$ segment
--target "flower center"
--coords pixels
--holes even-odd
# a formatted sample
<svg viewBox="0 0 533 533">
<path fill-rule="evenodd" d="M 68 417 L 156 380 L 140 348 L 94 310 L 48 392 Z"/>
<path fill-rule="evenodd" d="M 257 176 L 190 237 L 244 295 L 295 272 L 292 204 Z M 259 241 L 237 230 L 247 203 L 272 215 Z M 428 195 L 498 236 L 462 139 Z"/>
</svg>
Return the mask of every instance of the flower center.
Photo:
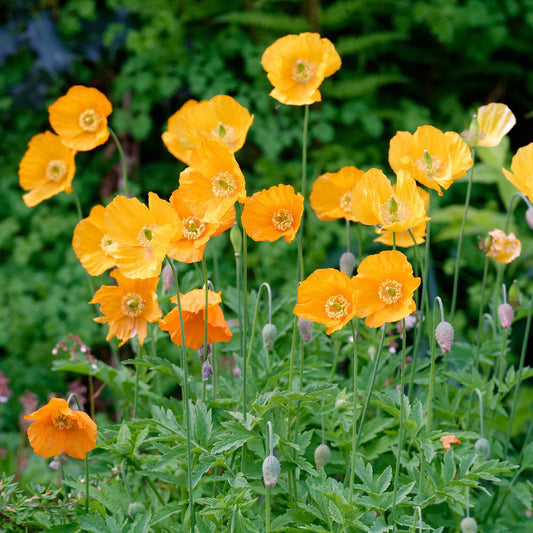
<svg viewBox="0 0 533 533">
<path fill-rule="evenodd" d="M 197 217 L 191 216 L 182 220 L 183 226 L 183 235 L 186 239 L 191 240 L 197 239 L 205 233 L 206 228 L 204 222 Z"/>
<path fill-rule="evenodd" d="M 154 224 L 149 225 L 151 226 L 146 226 L 141 229 L 138 234 L 137 240 L 142 246 L 146 247 L 150 247 L 150 241 L 152 240 L 154 231 L 158 227 Z"/>
<path fill-rule="evenodd" d="M 340 295 L 331 296 L 328 298 L 324 307 L 326 313 L 329 318 L 336 319 L 340 319 L 346 316 L 350 312 L 351 306 L 350 302 L 342 295 L 338 294 Z"/>
<path fill-rule="evenodd" d="M 339 203 L 342 210 L 346 213 L 350 213 L 352 212 L 351 205 L 351 193 L 350 191 L 345 193 L 340 197 Z"/>
<path fill-rule="evenodd" d="M 424 151 L 424 156 L 415 161 L 415 165 L 423 172 L 424 172 L 429 180 L 432 180 L 438 176 L 441 170 L 442 164 L 441 160 L 436 156 L 431 156 L 427 150 Z"/>
<path fill-rule="evenodd" d="M 237 183 L 235 178 L 231 172 L 225 171 L 221 171 L 214 176 L 211 181 L 213 194 L 218 197 L 226 198 L 231 197 L 237 188 Z"/>
<path fill-rule="evenodd" d="M 234 137 L 235 137 L 233 128 L 221 122 L 219 122 L 217 127 L 211 132 L 213 136 L 220 139 L 226 143 L 230 148 L 234 141 Z"/>
<path fill-rule="evenodd" d="M 300 84 L 307 83 L 312 77 L 314 73 L 315 69 L 315 65 L 305 60 L 298 59 L 293 65 L 292 70 L 292 76 L 293 80 Z"/>
<path fill-rule="evenodd" d="M 145 306 L 143 297 L 136 293 L 127 293 L 122 297 L 121 304 L 121 308 L 124 315 L 131 318 L 134 318 L 140 315 L 143 311 Z"/>
<path fill-rule="evenodd" d="M 273 215 L 272 220 L 273 225 L 275 229 L 282 232 L 287 230 L 293 226 L 294 220 L 293 214 L 289 210 L 283 209 L 278 209 L 278 211 Z"/>
<path fill-rule="evenodd" d="M 113 251 L 115 251 L 117 247 L 116 242 L 110 239 L 105 235 L 103 235 L 100 242 L 100 247 L 104 252 L 107 255 L 111 255 Z"/>
<path fill-rule="evenodd" d="M 101 120 L 100 116 L 95 110 L 91 109 L 87 109 L 80 114 L 79 119 L 79 125 L 84 131 L 93 132 L 97 130 L 100 124 Z"/>
<path fill-rule="evenodd" d="M 46 170 L 46 176 L 49 180 L 54 181 L 59 181 L 66 175 L 67 171 L 67 167 L 66 163 L 62 160 L 51 160 L 48 164 Z"/>
<path fill-rule="evenodd" d="M 67 430 L 73 428 L 73 422 L 71 418 L 67 415 L 61 412 L 56 411 L 52 413 L 52 425 L 60 430 Z"/>
<path fill-rule="evenodd" d="M 378 296 L 384 303 L 388 304 L 392 304 L 397 302 L 401 298 L 402 294 L 402 284 L 395 280 L 388 279 L 380 285 L 378 289 Z"/>
<path fill-rule="evenodd" d="M 403 203 L 399 203 L 392 195 L 388 202 L 381 204 L 381 213 L 385 224 L 390 224 L 404 220 L 410 217 L 410 213 L 407 207 Z"/>
</svg>

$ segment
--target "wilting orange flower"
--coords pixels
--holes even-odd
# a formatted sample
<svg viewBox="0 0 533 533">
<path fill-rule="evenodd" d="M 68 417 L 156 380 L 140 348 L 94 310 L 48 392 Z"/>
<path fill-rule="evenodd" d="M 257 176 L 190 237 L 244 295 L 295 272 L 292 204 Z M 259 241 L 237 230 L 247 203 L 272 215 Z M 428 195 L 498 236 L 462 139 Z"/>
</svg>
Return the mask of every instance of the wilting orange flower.
<svg viewBox="0 0 533 533">
<path fill-rule="evenodd" d="M 327 38 L 322 38 L 316 33 L 302 33 L 298 35 L 288 35 L 279 39 L 266 49 L 261 60 L 261 64 L 267 73 L 267 77 L 274 87 L 270 94 L 274 98 L 280 102 L 289 105 L 305 105 L 321 101 L 321 95 L 318 89 L 324 79 L 335 73 L 341 67 L 341 60 L 333 44 Z"/>
<path fill-rule="evenodd" d="M 94 304 L 98 303 L 103 316 L 93 318 L 97 323 L 109 323 L 109 331 L 106 340 L 110 340 L 115 336 L 122 341 L 121 346 L 136 335 L 141 346 L 147 335 L 147 322 L 156 322 L 161 318 L 162 314 L 157 301 L 156 289 L 159 281 L 159 277 L 143 279 L 129 279 L 119 270 L 114 270 L 110 274 L 117 282 L 118 286 L 103 286 L 98 289 L 89 303 Z"/>
<path fill-rule="evenodd" d="M 280 184 L 254 194 L 251 198 L 247 200 L 243 210 L 241 220 L 247 235 L 255 241 L 275 241 L 282 237 L 289 243 L 294 239 L 298 231 L 304 207 L 304 199 L 300 193 L 295 193 L 292 186 Z"/>
<path fill-rule="evenodd" d="M 199 349 L 204 343 L 205 311 L 205 289 L 195 289 L 185 294 L 180 294 L 180 300 L 184 325 L 185 345 L 192 349 Z M 219 305 L 221 301 L 221 294 L 208 290 L 208 306 L 207 319 L 208 323 L 207 340 L 208 344 L 215 342 L 226 342 L 231 339 L 232 334 L 224 318 L 223 312 Z M 159 324 L 161 329 L 170 333 L 172 342 L 180 346 L 182 345 L 182 340 L 178 306 L 168 313 Z M 177 305 L 177 297 L 173 297 L 171 301 Z"/>
<path fill-rule="evenodd" d="M 161 270 L 161 265 L 169 249 L 171 240 L 181 227 L 181 223 L 176 212 L 169 203 L 161 199 L 154 193 L 149 193 L 149 208 L 136 199 L 118 196 L 105 208 L 106 237 L 114 243 L 109 251 L 124 275 L 131 278 L 146 278 L 158 276 Z"/>
<path fill-rule="evenodd" d="M 505 104 L 497 103 L 491 103 L 479 108 L 477 114 L 477 119 L 479 130 L 474 136 L 473 142 L 469 142 L 471 146 L 478 146 L 491 147 L 499 145 L 502 139 L 516 123 L 516 118 L 509 108 Z"/>
<path fill-rule="evenodd" d="M 75 227 L 73 236 L 72 245 L 75 253 L 82 265 L 91 276 L 97 276 L 116 265 L 111 253 L 115 246 L 113 241 L 106 236 L 105 215 L 105 208 L 100 205 L 96 205 L 91 210 L 89 216 L 80 221 Z"/>
<path fill-rule="evenodd" d="M 75 151 L 63 145 L 59 137 L 50 132 L 35 135 L 28 144 L 28 148 L 19 165 L 19 177 L 20 187 L 31 192 L 23 195 L 23 200 L 28 207 L 32 207 L 49 198 L 63 191 L 68 193 L 72 192 L 72 183 L 75 172 L 75 165 L 74 161 Z"/>
<path fill-rule="evenodd" d="M 365 173 L 353 189 L 351 202 L 352 210 L 357 220 L 366 225 L 376 225 L 378 232 L 385 230 L 396 232 L 406 231 L 428 220 L 424 201 L 414 180 L 407 171 L 399 170 L 396 183 L 393 187 L 381 170 L 371 169 Z"/>
<path fill-rule="evenodd" d="M 507 235 L 501 230 L 495 229 L 490 232 L 488 237 L 485 242 L 486 256 L 494 258 L 499 262 L 503 264 L 509 264 L 520 255 L 522 248 L 521 243 L 515 236 L 513 232 Z"/>
<path fill-rule="evenodd" d="M 29 442 L 35 453 L 42 457 L 47 458 L 60 455 L 62 451 L 73 458 L 84 459 L 87 452 L 92 450 L 96 446 L 97 427 L 94 421 L 84 412 L 71 409 L 64 399 L 52 398 L 47 405 L 24 417 L 24 419 L 32 421 L 28 429 Z"/>
<path fill-rule="evenodd" d="M 444 133 L 436 128 L 428 125 L 419 127 L 414 134 L 407 132 L 399 132 L 390 140 L 389 159 L 389 164 L 397 175 L 400 169 L 407 170 L 417 181 L 426 186 L 437 191 L 439 195 L 443 194 L 441 188 L 448 189 L 455 180 L 465 175 L 466 171 L 474 165 L 470 149 L 457 133 L 453 132 Z"/>
<path fill-rule="evenodd" d="M 452 446 L 452 444 L 461 444 L 461 442 L 455 435 L 451 434 L 440 437 L 439 441 L 440 440 L 442 444 L 445 451 L 448 451 Z"/>
<path fill-rule="evenodd" d="M 169 118 L 167 130 L 162 135 L 163 142 L 173 156 L 191 166 L 191 156 L 193 151 L 199 147 L 202 136 L 223 141 L 231 152 L 235 152 L 241 149 L 246 139 L 247 133 L 253 121 L 254 116 L 250 114 L 248 110 L 231 97 L 224 95 L 217 95 L 209 100 L 201 101 L 189 100 L 174 114 Z"/>
<path fill-rule="evenodd" d="M 523 194 L 528 197 L 529 200 L 533 202 L 533 142 L 527 145 L 518 149 L 511 162 L 511 171 L 502 168 L 502 170 L 507 179 Z"/>
<path fill-rule="evenodd" d="M 352 190 L 364 174 L 364 171 L 360 170 L 353 166 L 347 166 L 335 173 L 326 173 L 318 177 L 314 183 L 310 196 L 310 203 L 317 216 L 320 220 L 327 221 L 335 220 L 341 218 L 355 222 L 358 222 L 352 210 L 351 197 L 352 199 Z"/>
<path fill-rule="evenodd" d="M 233 206 L 236 201 L 244 202 L 246 194 L 244 177 L 234 156 L 222 142 L 203 138 L 198 149 L 194 151 L 191 157 L 191 165 L 180 174 L 180 189 L 183 200 L 207 222 L 218 222 L 225 213 Z"/>
<path fill-rule="evenodd" d="M 366 257 L 359 265 L 357 275 L 354 279 L 354 286 L 359 292 L 359 298 L 355 316 L 366 319 L 365 324 L 372 328 L 380 327 L 386 322 L 395 322 L 410 315 L 417 307 L 412 297 L 415 290 L 419 287 L 421 279 L 414 277 L 411 265 L 404 254 L 398 251 L 386 251 Z"/>
<path fill-rule="evenodd" d="M 230 228 L 233 224 L 235 220 L 235 210 L 233 206 L 216 222 L 208 222 L 203 219 L 200 212 L 193 209 L 185 202 L 179 189 L 172 194 L 170 199 L 170 203 L 177 213 L 181 223 L 180 228 L 171 241 L 167 255 L 172 258 L 178 261 L 188 263 L 196 262 L 202 260 L 205 247 L 209 239 L 220 234 Z"/>
<path fill-rule="evenodd" d="M 350 279 L 347 275 L 335 269 L 318 269 L 305 279 L 298 287 L 297 303 L 293 310 L 294 314 L 301 318 L 305 318 L 323 324 L 328 328 L 326 332 L 328 335 L 341 329 L 355 316 L 358 297 L 358 292 L 355 286 L 354 278 Z"/>
<path fill-rule="evenodd" d="M 88 151 L 106 142 L 109 136 L 109 132 L 107 128 L 107 117 L 112 113 L 112 106 L 106 96 L 96 89 L 83 86 L 72 86 L 68 92 L 49 107 L 49 119 L 53 129 L 61 138 L 62 143 L 79 151 Z"/>
</svg>

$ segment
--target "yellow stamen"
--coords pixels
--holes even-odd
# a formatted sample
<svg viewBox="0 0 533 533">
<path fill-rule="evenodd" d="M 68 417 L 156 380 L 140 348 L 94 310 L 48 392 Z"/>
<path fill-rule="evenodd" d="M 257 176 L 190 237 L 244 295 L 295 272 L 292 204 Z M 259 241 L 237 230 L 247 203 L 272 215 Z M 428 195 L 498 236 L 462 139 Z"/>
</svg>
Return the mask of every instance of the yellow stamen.
<svg viewBox="0 0 533 533">
<path fill-rule="evenodd" d="M 71 418 L 63 413 L 58 411 L 52 412 L 52 423 L 57 429 L 62 430 L 67 430 L 72 428 L 74 424 Z"/>
<path fill-rule="evenodd" d="M 440 159 L 436 156 L 433 156 L 429 154 L 428 150 L 425 150 L 423 157 L 415 161 L 415 165 L 423 172 L 424 172 L 429 180 L 432 180 L 437 177 L 441 171 L 442 163 Z"/>
<path fill-rule="evenodd" d="M 105 235 L 101 239 L 100 243 L 100 247 L 104 252 L 105 254 L 110 255 L 111 255 L 113 251 L 115 251 L 117 247 L 117 243 L 114 241 L 110 239 Z"/>
<path fill-rule="evenodd" d="M 205 232 L 206 228 L 205 224 L 202 220 L 195 216 L 191 216 L 186 218 L 182 220 L 183 226 L 183 235 L 186 239 L 191 240 L 197 239 L 202 236 Z"/>
<path fill-rule="evenodd" d="M 401 298 L 402 294 L 402 284 L 395 280 L 388 279 L 380 285 L 378 289 L 378 296 L 384 303 L 388 304 L 392 304 L 397 302 Z"/>
<path fill-rule="evenodd" d="M 341 196 L 340 199 L 339 203 L 342 210 L 346 213 L 350 213 L 352 212 L 351 205 L 351 192 L 347 192 Z"/>
<path fill-rule="evenodd" d="M 273 215 L 272 220 L 273 225 L 276 230 L 283 232 L 291 228 L 294 222 L 294 218 L 292 213 L 288 210 L 284 209 L 278 209 L 276 213 Z"/>
<path fill-rule="evenodd" d="M 307 83 L 312 77 L 316 68 L 314 64 L 307 61 L 299 59 L 294 64 L 292 68 L 292 76 L 293 80 L 300 84 Z"/>
<path fill-rule="evenodd" d="M 332 319 L 340 319 L 346 316 L 350 312 L 351 306 L 350 302 L 342 295 L 338 294 L 340 295 L 330 296 L 327 300 L 325 306 L 325 311 L 328 317 Z"/>
<path fill-rule="evenodd" d="M 144 300 L 140 294 L 134 293 L 128 293 L 122 297 L 121 304 L 121 308 L 124 315 L 131 318 L 134 318 L 138 316 L 143 312 L 145 305 Z"/>
<path fill-rule="evenodd" d="M 237 182 L 234 176 L 231 172 L 225 171 L 221 171 L 214 176 L 211 181 L 212 185 L 212 191 L 215 196 L 225 198 L 231 197 L 237 188 Z"/>
<path fill-rule="evenodd" d="M 99 128 L 101 120 L 102 120 L 99 114 L 95 110 L 91 109 L 87 109 L 80 114 L 79 120 L 79 124 L 82 129 L 89 132 L 94 132 Z"/>
<path fill-rule="evenodd" d="M 150 242 L 153 237 L 153 233 L 158 227 L 154 224 L 149 225 L 151 226 L 144 227 L 138 232 L 137 240 L 142 246 L 146 247 L 150 247 Z"/>
<path fill-rule="evenodd" d="M 46 176 L 49 180 L 54 181 L 59 181 L 64 178 L 67 173 L 67 164 L 62 160 L 51 160 L 48 164 L 46 170 Z"/>
</svg>

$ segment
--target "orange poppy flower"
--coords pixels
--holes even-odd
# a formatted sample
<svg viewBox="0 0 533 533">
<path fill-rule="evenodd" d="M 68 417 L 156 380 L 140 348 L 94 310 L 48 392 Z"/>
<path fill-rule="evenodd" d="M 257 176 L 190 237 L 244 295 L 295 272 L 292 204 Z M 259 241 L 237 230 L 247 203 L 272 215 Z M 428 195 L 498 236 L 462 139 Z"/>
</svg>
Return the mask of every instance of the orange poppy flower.
<svg viewBox="0 0 533 533">
<path fill-rule="evenodd" d="M 261 64 L 267 73 L 267 77 L 274 87 L 270 94 L 274 98 L 280 102 L 289 105 L 305 105 L 321 101 L 321 95 L 318 89 L 324 79 L 330 76 L 340 69 L 341 60 L 333 44 L 327 38 L 322 38 L 316 33 L 302 33 L 298 35 L 288 35 L 279 39 L 266 49 L 261 60 Z"/>
<path fill-rule="evenodd" d="M 96 89 L 83 86 L 73 86 L 68 90 L 67 94 L 61 97 L 49 107 L 49 119 L 53 129 L 61 138 L 62 143 L 79 151 L 88 151 L 106 142 L 109 136 L 109 132 L 107 128 L 107 117 L 112 113 L 112 106 L 106 96 Z"/>
<path fill-rule="evenodd" d="M 406 231 L 428 220 L 426 209 L 421 195 L 415 181 L 407 171 L 399 170 L 396 183 L 393 187 L 381 170 L 371 169 L 364 174 L 352 191 L 352 197 L 351 201 L 352 211 L 357 220 L 364 224 L 378 226 L 378 232 L 385 230 L 396 232 Z"/>
<path fill-rule="evenodd" d="M 173 156 L 191 166 L 192 151 L 199 147 L 202 136 L 206 136 L 224 142 L 232 153 L 241 149 L 246 139 L 247 133 L 253 121 L 254 116 L 249 113 L 247 109 L 230 96 L 218 95 L 209 100 L 201 101 L 189 100 L 174 114 L 169 118 L 167 130 L 162 135 L 163 142 Z"/>
<path fill-rule="evenodd" d="M 31 191 L 23 195 L 23 201 L 28 207 L 32 207 L 53 196 L 63 191 L 68 193 L 72 192 L 72 183 L 75 172 L 75 165 L 74 161 L 75 151 L 63 145 L 59 137 L 50 132 L 35 135 L 28 144 L 28 148 L 19 165 L 19 184 L 25 190 Z"/>
<path fill-rule="evenodd" d="M 395 322 L 410 315 L 416 309 L 416 305 L 412 297 L 415 290 L 419 287 L 421 279 L 414 277 L 411 265 L 404 254 L 398 251 L 386 251 L 366 257 L 359 265 L 357 275 L 354 279 L 354 286 L 360 293 L 355 315 L 360 318 L 366 318 L 365 324 L 372 328 L 380 327 L 386 322 Z"/>
<path fill-rule="evenodd" d="M 124 275 L 131 278 L 146 278 L 158 276 L 161 270 L 161 265 L 168 251 L 172 238 L 181 228 L 181 223 L 176 212 L 169 203 L 161 199 L 154 193 L 149 193 L 149 208 L 135 198 L 127 198 L 123 196 L 118 196 L 106 207 L 105 216 L 107 232 L 105 236 L 114 243 L 110 252 Z"/>
<path fill-rule="evenodd" d="M 177 213 L 181 223 L 181 228 L 174 236 L 171 242 L 167 255 L 172 258 L 185 263 L 197 262 L 202 260 L 205 247 L 209 239 L 222 233 L 233 226 L 235 219 L 235 210 L 233 206 L 222 217 L 218 222 L 207 222 L 201 217 L 199 212 L 194 210 L 184 201 L 181 191 L 178 188 L 172 195 L 170 199 L 170 203 Z"/>
<path fill-rule="evenodd" d="M 501 230 L 495 229 L 490 232 L 485 244 L 487 256 L 494 258 L 499 262 L 503 264 L 509 264 L 520 255 L 522 248 L 521 243 L 515 236 L 513 232 L 507 235 Z"/>
<path fill-rule="evenodd" d="M 282 237 L 289 243 L 294 239 L 298 231 L 304 207 L 304 199 L 300 193 L 295 193 L 292 186 L 280 184 L 254 194 L 251 198 L 247 200 L 243 209 L 241 220 L 247 235 L 255 241 L 275 241 Z"/>
<path fill-rule="evenodd" d="M 461 442 L 455 435 L 451 434 L 449 435 L 445 435 L 439 438 L 441 442 L 445 451 L 448 451 L 452 446 L 452 444 L 461 444 Z"/>
<path fill-rule="evenodd" d="M 79 222 L 75 227 L 72 241 L 72 245 L 75 253 L 82 265 L 91 276 L 97 276 L 109 269 L 115 266 L 115 261 L 110 252 L 115 248 L 115 243 L 107 237 L 106 233 L 105 218 L 105 208 L 100 205 L 96 205 L 91 210 L 89 216 Z"/>
<path fill-rule="evenodd" d="M 355 222 L 358 221 L 352 210 L 351 197 L 352 190 L 362 177 L 365 172 L 353 166 L 347 166 L 335 173 L 326 173 L 320 176 L 315 181 L 310 196 L 310 200 L 311 206 L 320 220 L 326 221 L 330 221 L 342 218 Z"/>
<path fill-rule="evenodd" d="M 533 142 L 527 145 L 518 149 L 511 162 L 511 171 L 502 168 L 502 170 L 507 179 L 523 194 L 528 197 L 529 200 L 533 202 Z"/>
<path fill-rule="evenodd" d="M 192 349 L 199 349 L 204 343 L 205 309 L 205 289 L 195 289 L 185 294 L 180 294 L 180 300 L 184 325 L 185 345 Z M 221 299 L 221 292 L 218 293 L 208 290 L 208 322 L 207 343 L 220 342 L 226 342 L 231 339 L 232 334 L 224 318 L 223 312 L 220 307 Z M 182 345 L 181 331 L 178 306 L 168 313 L 159 324 L 161 329 L 170 333 L 171 339 L 178 347 Z M 171 301 L 177 305 L 177 297 L 173 297 Z"/>
<path fill-rule="evenodd" d="M 58 456 L 63 452 L 74 458 L 85 459 L 86 453 L 96 447 L 97 425 L 85 412 L 72 410 L 64 399 L 52 398 L 47 405 L 24 417 L 24 419 L 32 421 L 28 429 L 29 442 L 36 454 L 46 458 Z"/>
<path fill-rule="evenodd" d="M 505 104 L 497 103 L 491 103 L 479 108 L 477 114 L 477 119 L 479 130 L 476 135 L 478 141 L 470 144 L 473 146 L 480 146 L 491 147 L 499 145 L 502 139 L 512 128 L 516 123 L 516 118 L 509 108 Z"/>
<path fill-rule="evenodd" d="M 417 181 L 426 186 L 437 191 L 439 195 L 443 194 L 441 189 L 448 189 L 455 180 L 465 175 L 467 170 L 474 165 L 470 149 L 457 133 L 453 132 L 444 133 L 430 125 L 418 127 L 414 134 L 407 132 L 399 132 L 390 140 L 389 157 L 389 164 L 396 174 L 401 170 L 407 170 Z"/>
<path fill-rule="evenodd" d="M 236 201 L 244 202 L 246 198 L 245 181 L 240 168 L 234 156 L 222 142 L 203 138 L 200 143 L 200 147 L 191 154 L 191 165 L 180 174 L 180 189 L 183 200 L 207 222 L 217 223 L 225 213 L 226 214 Z"/>
<path fill-rule="evenodd" d="M 343 328 L 355 315 L 358 296 L 358 292 L 355 286 L 354 278 L 350 279 L 347 275 L 335 269 L 318 269 L 305 279 L 298 287 L 297 303 L 293 311 L 296 316 L 326 325 L 328 335 Z"/>
<path fill-rule="evenodd" d="M 96 317 L 93 321 L 109 324 L 109 331 L 106 340 L 110 340 L 115 336 L 122 341 L 121 346 L 137 334 L 141 347 L 147 335 L 147 322 L 156 322 L 161 318 L 162 314 L 157 301 L 156 289 L 159 281 L 159 277 L 143 279 L 129 279 L 119 270 L 114 270 L 110 274 L 117 282 L 118 286 L 103 286 L 98 289 L 89 303 L 94 304 L 98 303 L 103 316 Z"/>
</svg>

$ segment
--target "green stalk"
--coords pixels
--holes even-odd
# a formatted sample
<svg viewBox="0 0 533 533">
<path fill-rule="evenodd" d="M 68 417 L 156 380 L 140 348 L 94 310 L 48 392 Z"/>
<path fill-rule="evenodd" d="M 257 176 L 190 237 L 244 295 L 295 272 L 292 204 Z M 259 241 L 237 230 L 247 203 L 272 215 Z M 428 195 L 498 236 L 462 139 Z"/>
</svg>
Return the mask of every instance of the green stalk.
<svg viewBox="0 0 533 533">
<path fill-rule="evenodd" d="M 139 388 L 139 378 L 140 370 L 138 365 L 135 365 L 135 378 L 134 399 L 132 415 L 132 419 L 136 418 L 138 402 Z M 141 352 L 142 347 L 139 347 L 139 351 L 138 355 L 137 353 L 135 358 L 138 359 Z"/>
<path fill-rule="evenodd" d="M 483 439 L 484 435 L 484 421 L 483 404 L 483 400 L 481 391 L 477 388 L 474 388 L 473 392 L 477 392 L 476 393 L 478 397 L 479 408 L 480 428 L 480 435 Z"/>
<path fill-rule="evenodd" d="M 207 263 L 204 256 L 202 259 L 203 273 L 204 282 L 205 288 L 204 316 L 204 340 L 203 351 L 204 361 L 207 361 L 209 357 L 208 350 L 208 315 L 209 289 L 208 278 Z M 204 388 L 204 398 L 205 394 L 206 381 L 203 382 Z"/>
<path fill-rule="evenodd" d="M 484 265 L 482 280 L 480 300 L 480 304 L 478 316 L 478 326 L 476 343 L 475 358 L 475 362 L 477 368 L 479 365 L 479 354 L 481 346 L 481 342 L 483 325 L 483 310 L 485 303 L 485 295 L 487 274 L 488 270 L 489 258 L 486 254 L 485 256 Z"/>
<path fill-rule="evenodd" d="M 338 359 L 340 354 L 341 348 L 341 344 L 337 342 L 336 345 L 334 360 L 331 371 L 329 382 L 332 383 L 334 379 L 338 362 Z"/>
<path fill-rule="evenodd" d="M 117 147 L 119 154 L 121 162 L 123 177 L 123 191 L 125 196 L 128 196 L 128 183 L 127 168 L 124 154 L 123 149 L 118 137 L 112 129 L 108 125 L 108 129 Z"/>
<path fill-rule="evenodd" d="M 358 264 L 361 262 L 362 258 L 362 225 L 363 224 L 359 223 L 357 224 L 358 230 L 358 255 L 359 253 L 357 260 Z"/>
<path fill-rule="evenodd" d="M 351 239 L 350 236 L 350 220 L 346 219 L 345 221 L 346 231 L 346 251 L 349 252 L 350 252 Z"/>
<path fill-rule="evenodd" d="M 59 461 L 61 476 L 62 484 L 64 495 L 65 501 L 68 501 L 68 495 L 67 488 L 65 484 L 65 476 L 62 458 L 62 451 L 59 456 Z"/>
<path fill-rule="evenodd" d="M 473 146 L 472 151 L 472 158 L 474 162 L 468 174 L 468 182 L 466 195 L 462 222 L 458 242 L 454 276 L 453 293 L 450 317 L 453 318 L 455 313 L 457 297 L 458 281 L 460 266 L 462 243 L 467 216 L 471 193 L 475 160 L 475 149 Z"/>
<path fill-rule="evenodd" d="M 87 452 L 85 459 L 85 475 L 86 495 L 86 499 L 85 506 L 86 514 L 88 514 L 89 510 L 89 467 L 88 454 Z"/>
<path fill-rule="evenodd" d="M 434 389 L 435 371 L 436 349 L 436 340 L 435 331 L 433 328 L 431 338 L 431 355 L 430 378 L 429 384 L 428 405 L 427 421 L 426 430 L 426 439 L 429 439 L 431 429 L 432 419 L 432 413 L 433 397 Z M 433 323 L 437 322 L 436 321 L 436 308 L 435 302 L 438 297 L 434 300 L 433 313 Z"/>
<path fill-rule="evenodd" d="M 309 105 L 305 105 L 304 114 L 304 122 L 302 136 L 302 165 L 301 188 L 301 192 L 305 201 L 306 195 L 307 166 L 307 155 L 308 133 L 309 111 Z"/>
<path fill-rule="evenodd" d="M 349 480 L 349 502 L 352 503 L 356 456 L 356 426 L 357 418 L 358 396 L 357 378 L 358 376 L 358 364 L 357 341 L 357 333 L 352 319 L 350 322 L 353 340 L 353 403 L 352 407 L 353 411 L 352 416 L 352 452 L 350 473 Z"/>
</svg>

